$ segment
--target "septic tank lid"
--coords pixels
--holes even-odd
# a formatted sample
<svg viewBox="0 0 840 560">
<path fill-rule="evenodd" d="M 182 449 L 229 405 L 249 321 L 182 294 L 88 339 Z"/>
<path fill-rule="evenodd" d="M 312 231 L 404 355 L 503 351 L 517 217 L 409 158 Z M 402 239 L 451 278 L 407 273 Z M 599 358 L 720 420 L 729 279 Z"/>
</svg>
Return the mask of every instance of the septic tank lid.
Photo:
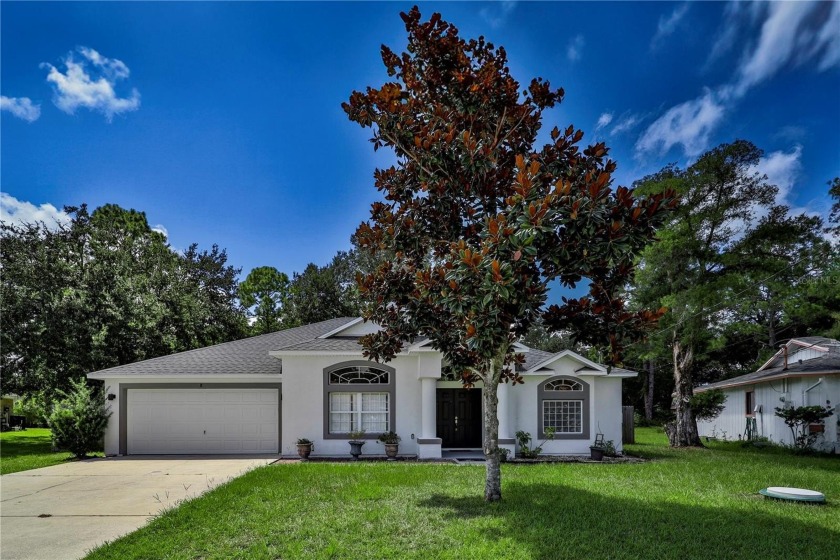
<svg viewBox="0 0 840 560">
<path fill-rule="evenodd" d="M 794 501 L 817 503 L 825 503 L 825 495 L 816 491 L 805 489 L 785 487 L 768 487 L 768 488 L 760 490 L 760 494 L 771 498 Z"/>
</svg>

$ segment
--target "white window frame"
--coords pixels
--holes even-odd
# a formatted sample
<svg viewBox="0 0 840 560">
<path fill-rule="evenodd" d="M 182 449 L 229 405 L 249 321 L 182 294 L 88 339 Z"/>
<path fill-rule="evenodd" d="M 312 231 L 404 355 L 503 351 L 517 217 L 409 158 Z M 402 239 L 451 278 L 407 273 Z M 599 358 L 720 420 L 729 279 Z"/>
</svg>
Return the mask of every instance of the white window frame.
<svg viewBox="0 0 840 560">
<path fill-rule="evenodd" d="M 380 392 L 363 391 L 359 392 L 331 392 L 329 398 L 329 421 L 328 432 L 332 435 L 344 435 L 364 429 L 364 415 L 385 414 L 385 428 L 382 430 L 365 430 L 374 433 L 382 433 L 390 431 L 390 411 L 391 404 L 390 394 L 386 391 Z M 385 410 L 380 410 L 372 411 L 363 409 L 364 395 L 376 395 L 385 397 Z M 347 395 L 351 397 L 350 411 L 333 411 L 333 395 Z M 343 415 L 350 414 L 350 429 L 346 431 L 333 431 L 333 415 Z"/>
<path fill-rule="evenodd" d="M 542 399 L 542 405 L 543 427 L 545 429 L 550 427 L 546 421 L 547 405 L 555 403 L 573 403 L 577 405 L 577 409 L 578 419 L 576 423 L 579 427 L 579 429 L 575 431 L 565 430 L 565 431 L 555 427 L 555 433 L 559 435 L 577 435 L 583 433 L 584 407 L 584 401 L 581 399 Z"/>
</svg>

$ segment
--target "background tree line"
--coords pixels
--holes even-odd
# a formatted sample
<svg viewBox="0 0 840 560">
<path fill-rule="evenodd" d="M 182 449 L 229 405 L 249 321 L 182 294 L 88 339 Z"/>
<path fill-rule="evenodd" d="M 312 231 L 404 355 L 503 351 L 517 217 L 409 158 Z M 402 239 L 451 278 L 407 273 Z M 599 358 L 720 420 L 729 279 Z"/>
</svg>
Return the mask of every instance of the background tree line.
<svg viewBox="0 0 840 560">
<path fill-rule="evenodd" d="M 339 251 L 326 266 L 310 265 L 290 277 L 272 266 L 255 267 L 240 284 L 240 270 L 228 265 L 226 251 L 217 246 L 201 251 L 195 243 L 182 252 L 172 249 L 164 235 L 150 229 L 144 213 L 108 204 L 89 213 L 85 205 L 66 209 L 71 219 L 64 224 L 0 224 L 0 260 L 2 264 L 0 337 L 3 392 L 38 397 L 45 402 L 88 372 L 158 356 L 342 316 L 358 316 L 362 304 L 355 276 L 375 270 L 376 263 L 354 243 L 349 251 Z M 641 376 L 625 382 L 625 403 L 635 405 L 649 420 L 669 418 L 674 402 L 686 428 L 678 435 L 684 445 L 697 442 L 690 405 L 694 386 L 754 371 L 784 342 L 796 336 L 840 336 L 840 250 L 830 241 L 840 233 L 840 177 L 830 181 L 828 193 L 834 202 L 826 224 L 817 216 L 793 213 L 786 207 L 775 204 L 777 188 L 754 170 L 763 152 L 747 141 L 738 141 L 712 149 L 684 170 L 672 164 L 632 185 L 642 194 L 676 190 L 682 203 L 639 260 L 639 272 L 626 288 L 628 300 L 638 309 L 665 307 L 669 310 L 644 342 L 631 345 L 623 363 Z M 585 344 L 536 320 L 522 340 L 526 345 L 554 352 L 569 348 L 601 360 L 603 348 Z"/>
<path fill-rule="evenodd" d="M 69 216 L 68 222 L 16 224 L 0 223 L 0 306 L 0 382 L 3 392 L 29 397 L 23 404 L 43 417 L 59 391 L 71 390 L 71 381 L 83 379 L 88 372 L 336 317 L 358 313 L 355 273 L 359 265 L 355 250 L 339 252 L 327 266 L 311 264 L 291 278 L 271 267 L 255 268 L 240 285 L 240 269 L 229 265 L 226 251 L 215 245 L 206 251 L 193 244 L 182 252 L 170 247 L 164 235 L 151 229 L 144 213 L 108 203 L 90 213 L 85 205 L 65 208 Z"/>
</svg>

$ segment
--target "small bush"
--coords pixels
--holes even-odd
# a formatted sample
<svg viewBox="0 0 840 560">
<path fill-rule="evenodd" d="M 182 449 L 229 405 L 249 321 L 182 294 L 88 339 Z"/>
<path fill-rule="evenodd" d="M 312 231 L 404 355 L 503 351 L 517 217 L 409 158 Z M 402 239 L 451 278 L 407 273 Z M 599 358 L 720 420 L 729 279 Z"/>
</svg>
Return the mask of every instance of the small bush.
<svg viewBox="0 0 840 560">
<path fill-rule="evenodd" d="M 52 430 L 53 444 L 57 449 L 63 449 L 68 451 L 78 458 L 84 458 L 90 452 L 99 450 L 111 412 L 107 408 L 104 391 L 90 387 L 84 380 L 71 382 L 73 389 L 69 392 L 59 391 L 60 399 L 55 405 L 49 419 L 49 426 Z"/>
<path fill-rule="evenodd" d="M 810 450 L 818 438 L 819 434 L 809 432 L 809 425 L 824 425 L 825 418 L 829 417 L 833 414 L 834 410 L 828 407 L 816 406 L 805 406 L 786 408 L 775 407 L 775 415 L 781 418 L 790 429 L 793 437 L 793 445 L 795 449 L 802 451 Z"/>
<path fill-rule="evenodd" d="M 725 408 L 726 395 L 721 389 L 713 389 L 700 393 L 694 394 L 691 399 L 690 405 L 696 419 L 702 421 L 710 421 L 718 417 Z"/>
</svg>

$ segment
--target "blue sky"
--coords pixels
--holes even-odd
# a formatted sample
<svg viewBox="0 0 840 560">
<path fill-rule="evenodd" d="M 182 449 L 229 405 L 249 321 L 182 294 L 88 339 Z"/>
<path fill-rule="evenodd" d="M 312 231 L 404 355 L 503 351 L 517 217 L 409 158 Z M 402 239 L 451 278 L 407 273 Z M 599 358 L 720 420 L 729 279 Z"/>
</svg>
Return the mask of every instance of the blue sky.
<svg viewBox="0 0 840 560">
<path fill-rule="evenodd" d="M 381 85 L 387 78 L 378 55 L 380 43 L 401 51 L 406 35 L 398 14 L 412 6 L 411 2 L 332 3 L 14 3 L 0 3 L 1 48 L 0 181 L 3 220 L 59 219 L 62 205 L 114 203 L 146 212 L 150 223 L 166 231 L 174 248 L 218 243 L 245 275 L 254 266 L 271 265 L 290 274 L 313 262 L 326 265 L 338 249 L 349 249 L 349 237 L 376 198 L 372 170 L 392 162 L 387 154 L 374 154 L 365 131 L 349 121 L 339 106 L 356 89 Z M 424 17 L 438 10 L 468 37 L 483 35 L 507 49 L 513 74 L 522 84 L 539 75 L 566 89 L 565 103 L 547 115 L 544 130 L 573 123 L 592 140 L 605 140 L 619 166 L 617 182 L 626 185 L 672 161 L 686 166 L 704 150 L 741 137 L 752 141 L 766 152 L 759 168 L 781 187 L 780 200 L 801 211 L 825 214 L 829 206 L 826 182 L 840 174 L 840 3 L 497 2 L 440 3 L 420 3 Z"/>
</svg>

